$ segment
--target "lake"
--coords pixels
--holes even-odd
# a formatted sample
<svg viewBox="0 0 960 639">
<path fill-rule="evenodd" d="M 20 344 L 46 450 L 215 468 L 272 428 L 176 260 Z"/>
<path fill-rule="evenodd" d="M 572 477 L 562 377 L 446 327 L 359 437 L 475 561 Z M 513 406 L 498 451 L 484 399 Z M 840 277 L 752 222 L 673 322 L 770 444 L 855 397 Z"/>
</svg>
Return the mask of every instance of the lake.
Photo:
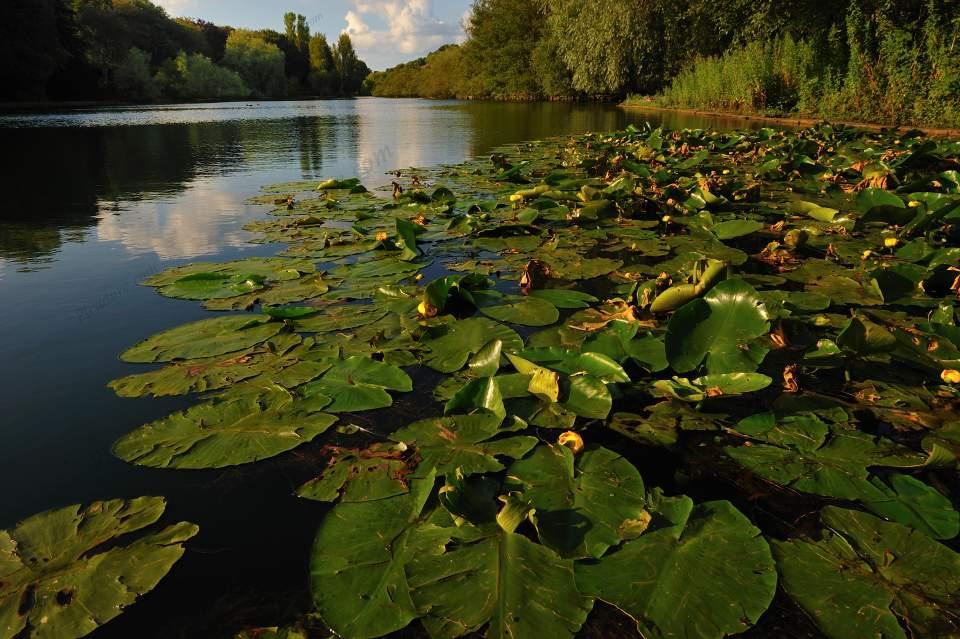
<svg viewBox="0 0 960 639">
<path fill-rule="evenodd" d="M 94 637 L 221 637 L 248 625 L 265 624 L 307 605 L 306 559 L 323 507 L 290 496 L 310 453 L 295 453 L 251 467 L 215 472 L 160 471 L 128 465 L 110 455 L 111 442 L 138 426 L 190 405 L 190 399 L 119 399 L 106 386 L 107 381 L 138 370 L 119 361 L 119 352 L 155 332 L 206 316 L 200 305 L 162 297 L 137 282 L 164 268 L 199 260 L 218 261 L 277 253 L 277 246 L 249 244 L 243 224 L 266 214 L 266 209 L 243 204 L 263 185 L 294 180 L 360 176 L 370 188 L 390 183 L 389 169 L 457 163 L 511 142 L 618 128 L 660 117 L 670 126 L 745 127 L 744 121 L 656 114 L 597 104 L 510 104 L 364 98 L 332 101 L 197 104 L 0 116 L 0 136 L 8 167 L 0 179 L 9 201 L 0 215 L 0 363 L 5 413 L 0 425 L 0 530 L 42 510 L 101 499 L 161 494 L 169 499 L 168 519 L 196 521 L 202 529 L 183 559 L 153 593 Z"/>
</svg>

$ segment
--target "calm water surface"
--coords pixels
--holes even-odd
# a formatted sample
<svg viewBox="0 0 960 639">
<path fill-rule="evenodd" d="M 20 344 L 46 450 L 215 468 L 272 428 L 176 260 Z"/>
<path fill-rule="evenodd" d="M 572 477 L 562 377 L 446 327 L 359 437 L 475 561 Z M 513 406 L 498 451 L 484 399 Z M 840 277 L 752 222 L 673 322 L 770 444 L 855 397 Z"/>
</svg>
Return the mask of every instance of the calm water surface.
<svg viewBox="0 0 960 639">
<path fill-rule="evenodd" d="M 365 98 L 339 101 L 208 104 L 0 116 L 0 144 L 8 167 L 0 176 L 6 203 L 0 211 L 0 387 L 4 410 L 0 424 L 0 530 L 38 511 L 94 500 L 145 495 L 166 495 L 170 521 L 189 519 L 202 527 L 186 556 L 157 590 L 94 636 L 99 637 L 227 637 L 244 625 L 273 622 L 305 606 L 308 547 L 324 509 L 289 495 L 317 465 L 307 452 L 250 467 L 220 472 L 159 471 L 130 466 L 110 456 L 111 441 L 136 427 L 189 405 L 189 400 L 118 399 L 105 386 L 108 380 L 140 370 L 117 360 L 119 352 L 153 333 L 204 316 L 200 304 L 164 298 L 136 283 L 148 275 L 182 263 L 275 254 L 277 247 L 250 245 L 242 225 L 265 214 L 265 209 L 244 204 L 262 185 L 293 180 L 359 176 L 371 187 L 387 184 L 390 169 L 459 162 L 503 144 L 558 135 L 610 130 L 662 116 L 602 105 L 467 103 Z M 743 122 L 670 115 L 669 126 L 744 127 Z"/>
</svg>

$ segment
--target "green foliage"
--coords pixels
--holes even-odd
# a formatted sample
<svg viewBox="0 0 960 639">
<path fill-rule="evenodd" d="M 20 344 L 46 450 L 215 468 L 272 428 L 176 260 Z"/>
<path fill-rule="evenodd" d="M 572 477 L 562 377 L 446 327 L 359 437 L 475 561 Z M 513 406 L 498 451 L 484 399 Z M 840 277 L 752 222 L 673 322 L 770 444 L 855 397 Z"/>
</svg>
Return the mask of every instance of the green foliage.
<svg viewBox="0 0 960 639">
<path fill-rule="evenodd" d="M 164 93 L 184 99 L 248 97 L 250 90 L 238 73 L 217 65 L 204 55 L 181 52 L 171 63 L 163 66 L 156 76 L 157 83 Z"/>
<path fill-rule="evenodd" d="M 718 56 L 698 58 L 676 76 L 658 99 L 662 105 L 675 107 L 804 114 L 893 124 L 960 125 L 960 75 L 956 63 L 955 39 L 950 35 L 960 23 L 954 3 L 893 3 L 877 6 L 858 0 L 849 3 L 845 18 L 838 16 L 827 32 L 796 39 L 788 33 L 772 40 L 766 33 Z"/>
<path fill-rule="evenodd" d="M 275 97 L 286 95 L 286 78 L 284 66 L 285 55 L 279 48 L 254 32 L 243 30 L 236 30 L 230 34 L 227 40 L 223 64 L 236 71 L 256 95 Z"/>
<path fill-rule="evenodd" d="M 146 101 L 158 99 L 229 99 L 249 96 L 282 97 L 288 94 L 353 95 L 358 94 L 370 69 L 357 57 L 347 36 L 340 39 L 347 74 L 342 83 L 331 51 L 321 36 L 316 46 L 305 15 L 286 14 L 287 32 L 237 30 L 200 20 L 173 17 L 149 0 L 35 0 L 5 4 L 0 21 L 0 99 L 116 99 Z M 230 74 L 221 65 L 231 68 Z"/>
<path fill-rule="evenodd" d="M 332 55 L 339 85 L 339 95 L 355 95 L 359 93 L 365 79 L 369 75 L 370 71 L 366 64 L 358 57 L 348 34 L 342 33 L 332 51 Z"/>
<path fill-rule="evenodd" d="M 310 66 L 309 79 L 310 86 L 313 92 L 319 95 L 330 95 L 335 94 L 338 88 L 335 64 L 332 51 L 324 34 L 317 34 L 312 36 L 308 44 Z"/>
<path fill-rule="evenodd" d="M 665 106 L 747 112 L 795 113 L 897 124 L 960 125 L 960 69 L 956 64 L 956 32 L 960 24 L 957 2 L 878 2 L 858 0 L 827 4 L 808 0 L 790 3 L 738 0 L 720 4 L 696 0 L 644 0 L 639 2 L 563 0 L 476 0 L 467 23 L 468 40 L 460 46 L 447 46 L 423 58 L 372 74 L 367 80 L 374 96 L 528 99 L 659 94 L 658 103 Z"/>
<path fill-rule="evenodd" d="M 139 100 L 153 99 L 159 96 L 159 90 L 150 70 L 150 55 L 134 46 L 129 51 L 126 57 L 116 69 L 114 79 L 116 88 L 123 94 Z"/>
</svg>

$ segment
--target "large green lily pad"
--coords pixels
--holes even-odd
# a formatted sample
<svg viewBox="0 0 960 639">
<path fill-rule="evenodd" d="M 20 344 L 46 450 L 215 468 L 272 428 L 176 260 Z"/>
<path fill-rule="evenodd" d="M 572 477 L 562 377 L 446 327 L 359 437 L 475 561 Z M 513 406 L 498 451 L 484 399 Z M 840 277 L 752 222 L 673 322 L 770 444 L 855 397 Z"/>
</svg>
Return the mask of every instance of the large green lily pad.
<svg viewBox="0 0 960 639">
<path fill-rule="evenodd" d="M 333 401 L 324 407 L 328 412 L 335 413 L 357 412 L 390 407 L 394 401 L 388 390 L 408 392 L 413 390 L 412 380 L 403 370 L 395 366 L 361 356 L 354 356 L 345 360 L 337 362 L 318 379 L 306 385 L 301 392 L 308 398 L 319 396 L 327 396 Z"/>
<path fill-rule="evenodd" d="M 500 429 L 502 417 L 491 412 L 482 410 L 472 414 L 430 418 L 416 422 L 393 433 L 391 439 L 415 447 L 422 459 L 421 466 L 425 468 L 435 468 L 439 475 L 447 475 L 458 469 L 465 475 L 503 470 L 504 466 L 496 457 L 521 458 L 538 443 L 536 438 L 525 436 L 497 437 L 504 432 Z"/>
<path fill-rule="evenodd" d="M 268 321 L 270 317 L 259 315 L 235 315 L 190 323 L 155 335 L 126 351 L 120 356 L 125 362 L 136 363 L 168 362 L 181 359 L 192 359 L 213 357 L 242 350 L 263 342 L 278 334 L 284 328 L 282 323 Z"/>
<path fill-rule="evenodd" d="M 585 593 L 611 603 L 634 618 L 642 635 L 649 638 L 692 637 L 716 639 L 743 632 L 755 624 L 771 603 L 776 589 L 777 577 L 769 546 L 760 533 L 742 513 L 725 501 L 708 502 L 694 507 L 690 499 L 672 505 L 668 517 L 654 511 L 653 529 L 599 559 L 577 563 L 577 586 Z"/>
<path fill-rule="evenodd" d="M 925 460 L 924 456 L 889 440 L 857 431 L 830 429 L 822 422 L 814 417 L 798 417 L 771 424 L 765 431 L 760 427 L 749 432 L 755 437 L 770 443 L 727 447 L 726 453 L 744 467 L 769 481 L 803 492 L 843 499 L 858 500 L 873 495 L 877 489 L 869 483 L 870 467 L 907 468 L 921 466 Z"/>
<path fill-rule="evenodd" d="M 297 334 L 281 335 L 249 349 L 224 356 L 181 361 L 154 371 L 129 376 L 112 381 L 109 385 L 120 397 L 133 397 L 152 396 L 156 397 L 180 395 L 221 389 L 268 372 L 277 372 L 301 363 L 298 357 L 288 356 L 289 352 L 303 342 Z"/>
<path fill-rule="evenodd" d="M 565 557 L 601 557 L 607 549 L 642 533 L 650 519 L 644 508 L 645 494 L 643 481 L 635 467 L 621 456 L 606 448 L 591 448 L 581 453 L 575 460 L 569 448 L 556 445 L 537 447 L 531 455 L 511 465 L 508 472 L 507 490 L 521 493 L 521 498 L 535 509 L 535 521 L 540 538 L 543 543 Z"/>
<path fill-rule="evenodd" d="M 197 534 L 198 528 L 192 524 L 183 522 L 152 532 L 145 530 L 159 520 L 165 509 L 164 499 L 157 497 L 144 497 L 136 499 L 95 502 L 86 506 L 76 505 L 35 515 L 6 530 L 0 530 L 0 637 L 44 637 L 52 639 L 73 639 L 86 636 L 119 615 L 157 585 L 184 553 L 184 543 Z"/>
<path fill-rule="evenodd" d="M 471 318 L 435 328 L 423 343 L 430 351 L 424 363 L 438 372 L 451 373 L 463 368 L 471 356 L 476 354 L 492 340 L 501 340 L 503 352 L 516 352 L 523 348 L 523 341 L 513 330 L 492 320 L 484 318 Z"/>
<path fill-rule="evenodd" d="M 298 399 L 283 387 L 253 388 L 239 390 L 141 427 L 118 440 L 113 447 L 114 454 L 124 460 L 138 465 L 160 468 L 196 469 L 219 468 L 250 463 L 275 456 L 313 440 L 336 422 L 336 417 L 318 411 L 331 402 L 330 398 Z"/>
<path fill-rule="evenodd" d="M 752 348 L 756 339 L 770 331 L 769 317 L 762 301 L 755 289 L 742 280 L 730 279 L 718 284 L 702 298 L 693 300 L 679 309 L 670 320 L 665 344 L 667 357 L 674 370 L 683 373 L 695 370 L 704 360 L 709 374 L 754 372 L 765 354 L 762 348 Z"/>
<path fill-rule="evenodd" d="M 322 523 L 315 539 L 310 560 L 311 588 L 315 607 L 324 622 L 340 636 L 364 639 L 384 636 L 403 628 L 420 615 L 411 597 L 405 564 L 413 558 L 427 553 L 437 554 L 448 535 L 444 531 L 420 530 L 417 525 L 425 503 L 433 487 L 435 475 L 429 474 L 412 483 L 410 492 L 381 500 L 338 504 Z"/>
<path fill-rule="evenodd" d="M 913 637 L 947 639 L 960 635 L 960 620 L 956 615 L 960 590 L 960 555 L 916 530 L 863 513 L 831 506 L 823 509 L 822 518 L 828 529 L 823 531 L 819 540 L 800 538 L 772 543 L 784 591 L 796 601 L 829 639 L 859 639 L 866 636 L 887 637 L 898 639 Z"/>
<path fill-rule="evenodd" d="M 420 554 L 405 567 L 413 598 L 423 617 L 422 622 L 432 637 L 459 637 L 486 627 L 485 636 L 489 639 L 507 639 L 511 637 L 573 637 L 587 618 L 592 603 L 577 591 L 572 561 L 562 559 L 551 550 L 514 531 L 527 511 L 523 506 L 509 500 L 494 522 L 486 517 L 495 514 L 495 510 L 479 509 L 483 517 L 449 530 L 450 538 L 458 543 L 446 545 L 442 554 Z M 444 492 L 449 503 L 475 503 L 490 497 L 484 490 L 477 495 L 451 494 L 475 491 L 477 487 L 458 482 L 450 483 L 450 478 Z"/>
</svg>

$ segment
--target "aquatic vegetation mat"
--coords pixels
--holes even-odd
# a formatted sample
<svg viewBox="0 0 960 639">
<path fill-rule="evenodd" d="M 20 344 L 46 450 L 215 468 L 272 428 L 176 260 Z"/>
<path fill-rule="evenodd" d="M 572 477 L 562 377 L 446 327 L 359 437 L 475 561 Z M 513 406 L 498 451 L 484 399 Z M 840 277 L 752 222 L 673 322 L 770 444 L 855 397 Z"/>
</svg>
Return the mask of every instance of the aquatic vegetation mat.
<svg viewBox="0 0 960 639">
<path fill-rule="evenodd" d="M 136 429 L 116 442 L 113 453 L 137 466 L 196 470 L 248 465 L 298 449 L 317 466 L 294 494 L 327 511 L 308 559 L 313 609 L 239 636 L 387 636 L 417 622 L 430 637 L 574 637 L 601 607 L 629 617 L 639 636 L 716 638 L 796 626 L 804 636 L 960 637 L 960 572 L 957 456 L 960 452 L 960 186 L 960 143 L 822 124 L 806 130 L 733 132 L 641 128 L 512 146 L 461 166 L 399 171 L 392 192 L 369 191 L 353 179 L 275 185 L 252 201 L 279 208 L 248 227 L 262 241 L 285 245 L 278 257 L 178 266 L 145 281 L 162 295 L 203 303 L 211 318 L 155 334 L 122 354 L 124 362 L 156 365 L 110 383 L 124 397 L 194 395 L 194 406 Z"/>
</svg>

